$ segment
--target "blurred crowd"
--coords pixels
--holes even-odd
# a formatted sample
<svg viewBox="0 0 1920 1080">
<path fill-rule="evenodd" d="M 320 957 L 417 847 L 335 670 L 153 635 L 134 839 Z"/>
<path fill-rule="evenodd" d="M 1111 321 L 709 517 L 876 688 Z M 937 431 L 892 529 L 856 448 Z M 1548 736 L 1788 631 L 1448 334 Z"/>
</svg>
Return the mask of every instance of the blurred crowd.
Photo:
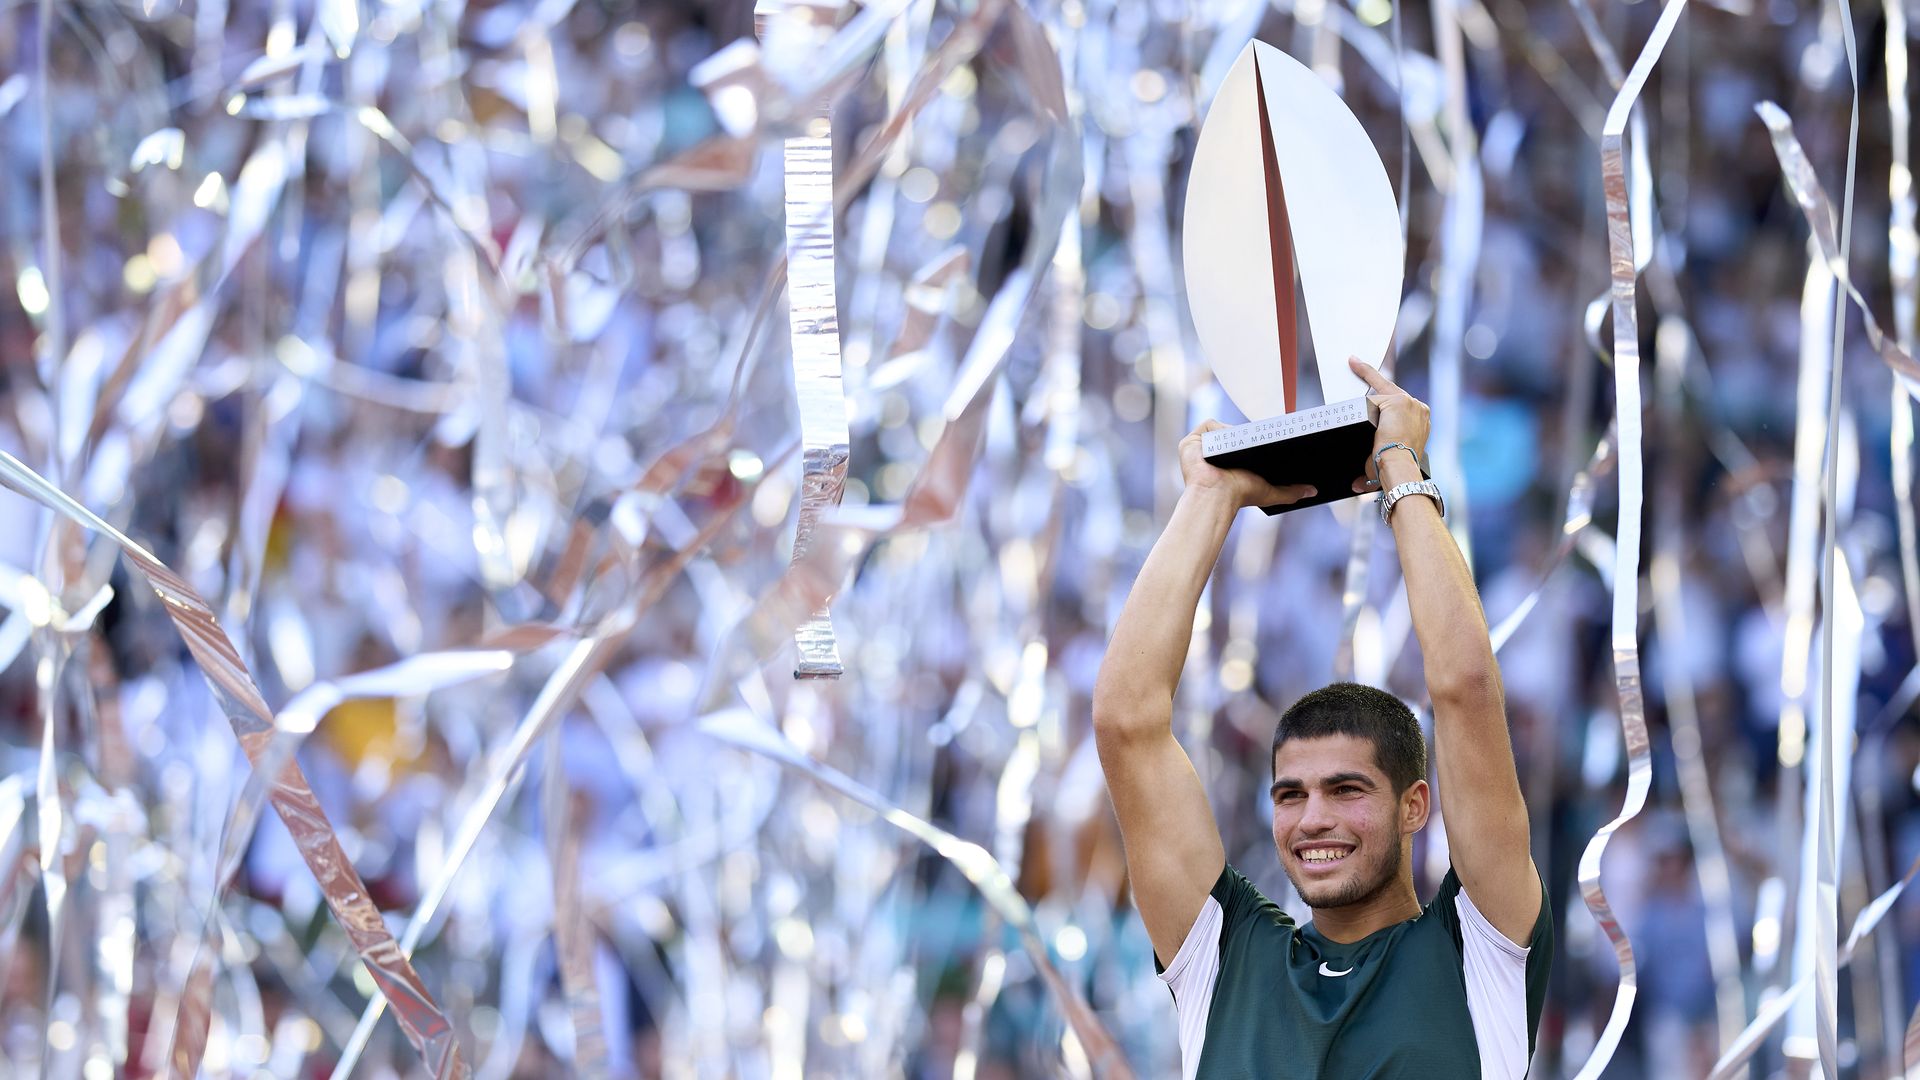
<svg viewBox="0 0 1920 1080">
<path fill-rule="evenodd" d="M 213 608 L 271 708 L 343 676 L 401 665 L 394 684 L 328 710 L 296 758 L 367 889 L 397 935 L 444 878 L 445 901 L 413 960 L 479 1075 L 1012 1077 L 1089 1072 L 1060 994 L 1079 996 L 1142 1077 L 1177 1068 L 1172 1001 L 1153 975 L 1090 738 L 1088 699 L 1111 623 L 1179 488 L 1174 443 L 1204 417 L 1235 420 L 1185 322 L 1178 258 L 1185 175 L 1211 86 L 1255 33 L 1332 79 L 1373 137 L 1406 208 L 1410 243 L 1395 378 L 1440 409 L 1435 367 L 1458 363 L 1458 476 L 1442 476 L 1493 624 L 1521 613 L 1500 653 L 1519 764 L 1561 943 L 1533 1075 L 1573 1075 L 1614 1005 L 1616 960 L 1574 884 L 1580 852 L 1628 794 L 1609 626 L 1616 483 L 1610 334 L 1587 316 L 1609 285 L 1598 132 L 1614 89 L 1582 21 L 1629 65 L 1658 15 L 1657 3 L 1119 2 L 909 2 L 859 49 L 740 49 L 756 35 L 749 3 L 315 1 L 268 5 L 81 2 L 0 10 L 0 446 L 154 552 Z M 1640 961 L 1636 1011 L 1607 1076 L 1701 1076 L 1742 1025 L 1796 977 L 1808 718 L 1821 723 L 1817 624 L 1795 624 L 1793 575 L 1819 572 L 1790 526 L 1823 442 L 1832 301 L 1754 105 L 1779 102 L 1836 202 L 1854 172 L 1850 272 L 1880 323 L 1910 341 L 1913 300 L 1890 277 L 1894 139 L 1886 10 L 1857 7 L 1859 139 L 1848 156 L 1854 81 L 1836 10 L 1778 0 L 1690 7 L 1643 92 L 1656 246 L 1641 280 L 1647 518 L 1640 632 L 1653 760 L 1649 806 L 1614 835 L 1602 880 Z M 152 1075 L 164 1062 L 246 759 L 164 605 L 107 543 L 78 541 L 23 497 L 0 498 L 0 1054 L 24 1075 Z M 1238 869 L 1299 914 L 1271 846 L 1265 799 L 1272 722 L 1293 698 L 1340 676 L 1423 699 L 1390 543 L 1356 502 L 1238 524 L 1209 593 L 1175 713 Z M 826 92 L 845 208 L 834 226 L 840 341 L 852 438 L 843 504 L 854 517 L 905 499 L 945 430 L 957 371 L 1008 330 L 965 494 L 951 518 L 893 529 L 861 551 L 831 609 L 844 675 L 795 681 L 791 642 L 754 628 L 791 559 L 803 468 L 782 283 L 785 99 Z M 1860 620 L 1832 661 L 1853 725 L 1838 886 L 1842 926 L 1920 857 L 1920 732 L 1907 680 L 1917 657 L 1893 461 L 1912 442 L 1886 368 L 1849 315 L 1842 356 L 1836 544 Z M 204 1073 L 324 1076 L 342 1057 L 373 986 L 287 827 L 268 811 L 219 903 Z M 1920 901 L 1905 896 L 1840 977 L 1842 1075 L 1889 1076 L 1920 993 Z M 956 845 L 926 846 L 900 823 L 925 821 L 998 859 L 1025 914 L 987 902 Z M 420 1058 L 382 1019 L 354 1075 L 416 1075 Z M 1755 1058 L 1758 1075 L 1790 1074 L 1812 1051 L 1792 1021 Z M 435 657 L 485 647 L 508 655 L 499 673 L 434 681 Z M 707 720 L 744 714 L 801 765 L 714 736 Z M 1447 120 L 1446 36 L 1458 35 L 1467 132 Z M 486 783 L 535 722 L 547 724 L 494 807 Z M 1437 886 L 1446 855 L 1434 829 L 1417 849 L 1422 890 Z M 588 677 L 569 682 L 569 649 L 608 637 Z M 741 114 L 720 76 L 744 72 L 761 108 Z M 823 7 L 846 36 L 879 10 Z M 468 856 L 453 844 L 466 820 L 489 820 Z"/>
</svg>

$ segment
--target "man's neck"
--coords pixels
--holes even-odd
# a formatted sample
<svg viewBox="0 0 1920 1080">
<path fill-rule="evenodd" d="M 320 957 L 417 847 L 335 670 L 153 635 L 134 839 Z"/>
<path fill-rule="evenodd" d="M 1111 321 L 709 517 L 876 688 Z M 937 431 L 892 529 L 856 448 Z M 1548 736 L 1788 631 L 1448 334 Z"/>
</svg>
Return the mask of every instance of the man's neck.
<svg viewBox="0 0 1920 1080">
<path fill-rule="evenodd" d="M 1312 923 L 1320 934 L 1331 941 L 1343 944 L 1352 943 L 1378 931 L 1419 916 L 1421 910 L 1410 874 L 1397 875 L 1389 886 L 1364 899 L 1338 907 L 1312 909 Z"/>
</svg>

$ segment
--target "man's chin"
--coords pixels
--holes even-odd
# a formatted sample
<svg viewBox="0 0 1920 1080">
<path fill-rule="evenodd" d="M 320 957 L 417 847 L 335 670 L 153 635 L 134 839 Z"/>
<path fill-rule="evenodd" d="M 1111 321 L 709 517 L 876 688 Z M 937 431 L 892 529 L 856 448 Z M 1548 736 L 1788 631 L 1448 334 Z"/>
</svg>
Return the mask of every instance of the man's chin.
<svg viewBox="0 0 1920 1080">
<path fill-rule="evenodd" d="M 1308 907 L 1316 909 L 1330 909 L 1351 906 L 1371 899 L 1392 883 L 1396 866 L 1390 866 L 1379 868 L 1378 876 L 1369 880 L 1363 877 L 1366 867 L 1354 867 L 1334 878 L 1304 881 L 1289 868 L 1288 877 L 1296 892 Z"/>
<path fill-rule="evenodd" d="M 1296 882 L 1296 889 L 1305 905 L 1315 909 L 1328 909 L 1348 906 L 1363 898 L 1365 890 L 1354 889 L 1349 882 L 1341 881 L 1314 882 L 1306 888 L 1300 888 Z"/>
</svg>

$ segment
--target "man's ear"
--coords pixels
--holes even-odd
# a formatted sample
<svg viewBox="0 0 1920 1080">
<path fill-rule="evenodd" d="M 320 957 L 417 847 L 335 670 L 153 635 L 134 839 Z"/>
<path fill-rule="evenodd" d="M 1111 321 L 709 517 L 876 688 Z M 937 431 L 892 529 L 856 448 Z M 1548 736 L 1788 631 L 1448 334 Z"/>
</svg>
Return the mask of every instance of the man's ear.
<svg viewBox="0 0 1920 1080">
<path fill-rule="evenodd" d="M 1401 826 L 1403 834 L 1411 834 L 1417 832 L 1427 824 L 1431 810 L 1431 790 L 1426 780 L 1422 779 L 1414 782 L 1400 796 Z"/>
</svg>

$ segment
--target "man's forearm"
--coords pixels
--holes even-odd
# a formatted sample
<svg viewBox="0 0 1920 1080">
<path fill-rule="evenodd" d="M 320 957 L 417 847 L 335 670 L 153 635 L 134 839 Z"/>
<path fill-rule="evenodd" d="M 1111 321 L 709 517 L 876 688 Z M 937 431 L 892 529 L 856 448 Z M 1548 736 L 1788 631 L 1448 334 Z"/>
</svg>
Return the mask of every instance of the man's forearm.
<svg viewBox="0 0 1920 1080">
<path fill-rule="evenodd" d="M 1437 705 L 1444 701 L 1486 705 L 1498 711 L 1503 699 L 1485 616 L 1468 567 L 1431 498 L 1407 496 L 1395 505 L 1391 520 L 1415 632 L 1421 648 L 1429 694 Z M 1409 454 L 1390 452 L 1382 459 L 1382 490 L 1422 478 Z"/>
<path fill-rule="evenodd" d="M 1228 495 L 1205 488 L 1188 488 L 1181 496 L 1166 527 L 1151 550 L 1127 598 L 1099 672 L 1094 693 L 1094 717 L 1096 724 L 1145 715 L 1166 715 L 1188 651 L 1198 601 L 1220 553 L 1238 507 Z"/>
<path fill-rule="evenodd" d="M 1390 518 L 1434 716 L 1434 761 L 1437 789 L 1454 868 L 1479 911 L 1510 941 L 1525 944 L 1536 925 L 1541 903 L 1541 886 L 1528 852 L 1528 815 L 1518 781 L 1505 712 L 1504 697 L 1483 611 L 1467 563 L 1451 537 L 1433 499 L 1415 495 L 1396 501 Z M 1426 407 L 1368 365 L 1355 360 L 1351 365 L 1379 398 L 1379 481 L 1384 491 L 1421 478 L 1414 456 L 1392 446 L 1422 448 L 1429 430 Z"/>
</svg>

